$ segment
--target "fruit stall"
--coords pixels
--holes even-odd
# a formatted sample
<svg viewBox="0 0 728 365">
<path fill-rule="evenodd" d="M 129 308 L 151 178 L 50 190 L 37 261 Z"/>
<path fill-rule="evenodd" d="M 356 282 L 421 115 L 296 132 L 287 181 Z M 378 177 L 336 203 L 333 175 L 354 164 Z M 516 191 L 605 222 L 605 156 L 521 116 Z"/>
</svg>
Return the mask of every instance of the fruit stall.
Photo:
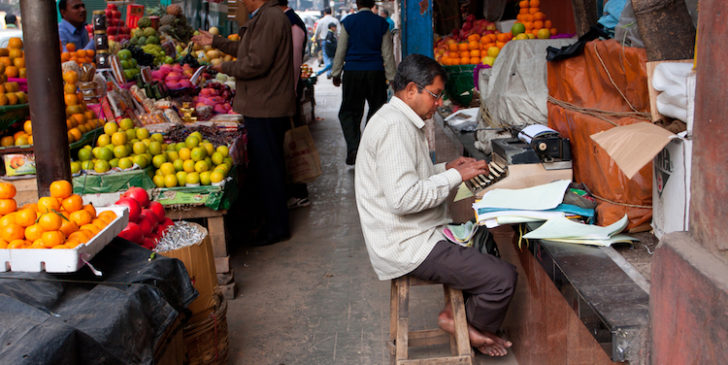
<svg viewBox="0 0 728 365">
<path fill-rule="evenodd" d="M 183 274 L 166 289 L 182 295 L 171 307 L 189 307 L 192 317 L 183 330 L 188 358 L 226 357 L 226 341 L 216 336 L 226 332 L 224 299 L 236 295 L 226 244 L 224 216 L 237 197 L 239 183 L 246 170 L 246 135 L 242 117 L 231 110 L 236 85 L 232 78 L 207 67 L 235 59 L 209 46 L 201 47 L 190 41 L 194 33 L 179 5 L 144 10 L 138 6 L 120 11 L 121 2 L 109 2 L 105 10 L 94 12 L 87 30 L 96 50 L 83 50 L 81 45 L 67 44 L 61 47 L 60 58 L 72 181 L 54 181 L 49 198 L 37 196 L 33 130 L 29 107 L 35 100 L 28 100 L 23 41 L 15 37 L 0 52 L 0 154 L 2 158 L 0 194 L 0 273 L 33 272 L 39 279 L 60 272 L 78 272 L 83 278 L 98 276 L 111 281 L 119 268 L 114 266 L 107 251 L 128 250 L 129 241 L 137 258 L 146 255 L 145 262 L 161 262 L 168 272 L 178 270 L 160 256 L 180 258 L 194 283 Z M 153 352 L 163 351 L 162 344 L 174 343 L 175 332 L 153 339 L 160 344 Z M 159 359 L 161 352 L 143 355 Z"/>
</svg>

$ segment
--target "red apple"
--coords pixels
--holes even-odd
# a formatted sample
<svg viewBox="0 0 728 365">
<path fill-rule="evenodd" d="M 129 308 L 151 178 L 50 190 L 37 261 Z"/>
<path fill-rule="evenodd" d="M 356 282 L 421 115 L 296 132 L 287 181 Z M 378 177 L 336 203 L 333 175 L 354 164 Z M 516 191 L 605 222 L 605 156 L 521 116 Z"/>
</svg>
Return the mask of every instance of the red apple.
<svg viewBox="0 0 728 365">
<path fill-rule="evenodd" d="M 131 198 L 135 200 L 139 203 L 142 208 L 148 207 L 150 202 L 149 197 L 147 193 L 143 188 L 137 187 L 130 187 L 126 192 L 122 194 L 122 197 L 127 197 Z"/>
<path fill-rule="evenodd" d="M 129 211 L 129 218 L 130 222 L 136 222 L 139 218 L 141 211 L 141 207 L 139 203 L 134 199 L 129 197 L 125 197 L 118 200 L 115 204 L 116 205 L 124 206 L 128 207 Z"/>
<path fill-rule="evenodd" d="M 141 242 L 142 237 L 142 233 L 141 228 L 137 224 L 133 222 L 129 222 L 127 226 L 120 232 L 118 236 L 129 241 L 137 243 Z"/>
<path fill-rule="evenodd" d="M 164 208 L 162 204 L 158 202 L 154 201 L 151 201 L 149 205 L 149 209 L 156 213 L 159 222 L 163 222 L 164 221 L 166 216 Z"/>
</svg>

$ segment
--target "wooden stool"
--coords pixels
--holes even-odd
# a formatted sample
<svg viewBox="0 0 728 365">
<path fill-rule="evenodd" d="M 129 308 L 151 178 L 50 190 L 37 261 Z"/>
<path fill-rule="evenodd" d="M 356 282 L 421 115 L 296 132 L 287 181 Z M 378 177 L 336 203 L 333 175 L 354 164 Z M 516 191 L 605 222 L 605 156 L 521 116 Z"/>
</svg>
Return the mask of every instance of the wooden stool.
<svg viewBox="0 0 728 365">
<path fill-rule="evenodd" d="M 420 285 L 442 285 L 438 283 L 420 280 L 409 276 L 403 276 L 391 281 L 390 316 L 390 352 L 393 356 L 395 365 L 414 364 L 472 364 L 472 358 L 473 354 L 470 345 L 462 292 L 443 285 L 445 301 L 451 303 L 454 320 L 455 332 L 452 336 L 440 328 L 416 331 L 408 331 L 409 319 L 409 287 Z M 408 359 L 408 346 L 427 346 L 437 344 L 447 343 L 449 339 L 451 355 L 425 359 Z"/>
</svg>

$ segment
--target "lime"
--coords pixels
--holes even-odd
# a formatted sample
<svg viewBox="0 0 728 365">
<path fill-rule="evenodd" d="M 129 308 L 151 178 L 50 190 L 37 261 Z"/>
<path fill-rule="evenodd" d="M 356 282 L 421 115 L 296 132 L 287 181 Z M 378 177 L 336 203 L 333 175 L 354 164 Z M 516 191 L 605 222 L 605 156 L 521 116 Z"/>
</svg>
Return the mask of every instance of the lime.
<svg viewBox="0 0 728 365">
<path fill-rule="evenodd" d="M 90 170 L 94 169 L 94 162 L 90 160 L 86 160 L 81 163 L 81 168 L 84 170 Z"/>
<path fill-rule="evenodd" d="M 100 148 L 98 154 L 97 158 L 101 160 L 108 161 L 109 161 L 113 158 L 114 154 L 113 154 L 112 150 L 111 150 L 107 148 Z"/>
<path fill-rule="evenodd" d="M 191 152 L 191 156 L 192 160 L 196 161 L 200 161 L 205 159 L 207 154 L 206 150 L 204 148 L 200 147 L 194 147 Z"/>
<path fill-rule="evenodd" d="M 135 143 L 134 143 L 132 148 L 134 154 L 142 154 L 146 152 L 147 148 L 147 146 L 142 142 L 137 142 Z"/>
<path fill-rule="evenodd" d="M 148 158 L 144 155 L 136 155 L 138 156 L 134 156 L 133 160 L 134 164 L 138 165 L 140 168 L 144 168 L 148 166 L 149 162 Z"/>
<path fill-rule="evenodd" d="M 194 166 L 195 171 L 200 172 L 204 172 L 209 170 L 209 165 L 204 161 L 197 161 Z"/>
<path fill-rule="evenodd" d="M 183 170 L 186 172 L 194 172 L 195 170 L 195 162 L 192 160 L 184 160 L 183 163 Z"/>
<path fill-rule="evenodd" d="M 177 179 L 175 175 L 165 175 L 164 178 L 164 185 L 169 188 L 177 186 Z"/>
<path fill-rule="evenodd" d="M 110 136 L 106 134 L 103 134 L 99 136 L 96 143 L 96 146 L 101 147 L 102 147 L 111 143 L 111 141 Z"/>
<path fill-rule="evenodd" d="M 210 179 L 211 183 L 218 183 L 222 181 L 225 177 L 220 171 L 216 170 L 210 174 Z"/>
<path fill-rule="evenodd" d="M 549 29 L 545 28 L 544 28 L 537 30 L 536 37 L 539 39 L 549 39 L 551 35 Z"/>
<path fill-rule="evenodd" d="M 155 133 L 151 135 L 150 138 L 155 141 L 162 142 L 164 139 L 161 133 Z"/>
<path fill-rule="evenodd" d="M 172 162 L 176 171 L 183 171 L 184 169 L 184 161 L 180 159 L 176 159 Z"/>
<path fill-rule="evenodd" d="M 159 168 L 162 164 L 167 162 L 166 157 L 165 155 L 159 154 L 157 155 L 155 155 L 152 160 L 152 165 L 153 163 L 154 167 Z"/>
<path fill-rule="evenodd" d="M 511 29 L 511 32 L 514 37 L 518 35 L 519 34 L 524 33 L 526 30 L 525 26 L 523 23 L 517 22 L 515 23 L 514 23 Z"/>
<path fill-rule="evenodd" d="M 126 145 L 117 145 L 116 147 L 115 145 L 113 152 L 115 157 L 119 158 L 128 156 L 129 154 L 129 152 Z"/>
<path fill-rule="evenodd" d="M 209 171 L 205 171 L 205 172 L 200 173 L 200 183 L 203 185 L 210 185 L 211 181 L 210 178 L 210 173 Z"/>
<path fill-rule="evenodd" d="M 169 162 L 163 162 L 160 167 L 159 165 L 159 170 L 161 170 L 163 175 L 168 175 L 175 174 L 176 171 L 173 164 Z"/>
<path fill-rule="evenodd" d="M 119 166 L 118 165 L 119 159 L 118 158 L 114 158 L 109 161 L 109 164 L 111 168 L 115 168 Z"/>
<path fill-rule="evenodd" d="M 179 142 L 175 144 L 175 148 L 173 148 L 177 151 L 180 151 L 181 149 L 186 147 L 185 143 L 183 142 Z"/>
<path fill-rule="evenodd" d="M 208 156 L 213 154 L 214 151 L 215 153 L 215 149 L 212 143 L 208 142 L 204 142 L 203 141 L 202 146 L 206 151 L 206 153 Z"/>
<path fill-rule="evenodd" d="M 112 121 L 113 122 L 107 122 L 104 126 L 104 133 L 109 136 L 113 135 L 114 133 L 118 131 L 118 127 L 117 123 Z"/>
<path fill-rule="evenodd" d="M 191 151 L 189 148 L 185 147 L 179 149 L 178 152 L 179 157 L 183 160 L 190 160 L 191 158 Z"/>
<path fill-rule="evenodd" d="M 149 138 L 150 134 L 148 130 L 145 128 L 139 128 L 137 129 L 136 130 L 136 137 L 141 140 L 144 139 Z"/>
<path fill-rule="evenodd" d="M 216 165 L 220 165 L 224 161 L 224 157 L 221 153 L 216 151 L 217 152 L 212 153 L 211 159 L 214 164 Z"/>
<path fill-rule="evenodd" d="M 203 136 L 202 135 L 199 131 L 195 131 L 190 134 L 190 136 L 196 137 L 199 141 L 203 140 Z"/>
<path fill-rule="evenodd" d="M 118 167 L 122 169 L 127 169 L 132 167 L 133 165 L 132 159 L 128 157 L 122 157 L 124 158 L 120 158 L 118 163 Z"/>
<path fill-rule="evenodd" d="M 127 140 L 135 139 L 136 135 L 135 129 L 131 128 L 133 129 L 128 129 L 124 131 L 127 137 Z"/>
<path fill-rule="evenodd" d="M 500 51 L 501 50 L 497 47 L 493 46 L 488 48 L 487 53 L 488 56 L 495 58 L 497 57 Z"/>
<path fill-rule="evenodd" d="M 172 149 L 166 151 L 167 157 L 168 160 L 171 161 L 180 160 L 179 153 L 176 151 Z"/>
<path fill-rule="evenodd" d="M 189 148 L 192 148 L 197 147 L 200 141 L 200 139 L 195 136 L 191 135 L 187 137 L 185 141 L 185 145 Z"/>
<path fill-rule="evenodd" d="M 153 180 L 154 184 L 158 187 L 165 187 L 165 180 L 164 176 L 160 175 L 155 175 L 153 178 Z"/>
<path fill-rule="evenodd" d="M 70 164 L 70 166 L 72 174 L 79 173 L 82 167 L 82 166 L 81 162 L 77 161 L 72 161 Z"/>
<path fill-rule="evenodd" d="M 175 174 L 178 184 L 182 185 L 187 182 L 186 181 L 187 177 L 187 173 L 183 171 L 180 171 Z"/>
<path fill-rule="evenodd" d="M 91 159 L 91 150 L 89 149 L 83 148 L 78 151 L 78 159 L 81 161 L 87 161 Z"/>
<path fill-rule="evenodd" d="M 186 184 L 199 184 L 200 182 L 200 177 L 199 173 L 195 172 L 188 172 L 186 176 Z"/>
<path fill-rule="evenodd" d="M 119 128 L 124 131 L 127 130 L 128 130 L 134 127 L 134 122 L 129 118 L 124 118 L 119 121 Z"/>
<path fill-rule="evenodd" d="M 216 151 L 220 153 L 225 157 L 229 155 L 229 151 L 228 147 L 224 145 L 221 145 L 217 147 Z"/>
<path fill-rule="evenodd" d="M 110 166 L 107 160 L 97 160 L 95 164 L 94 165 L 94 171 L 98 173 L 102 173 L 106 172 L 110 170 Z"/>
<path fill-rule="evenodd" d="M 159 155 L 162 151 L 161 143 L 157 141 L 151 141 L 147 149 L 149 153 L 151 153 L 153 155 Z"/>
</svg>

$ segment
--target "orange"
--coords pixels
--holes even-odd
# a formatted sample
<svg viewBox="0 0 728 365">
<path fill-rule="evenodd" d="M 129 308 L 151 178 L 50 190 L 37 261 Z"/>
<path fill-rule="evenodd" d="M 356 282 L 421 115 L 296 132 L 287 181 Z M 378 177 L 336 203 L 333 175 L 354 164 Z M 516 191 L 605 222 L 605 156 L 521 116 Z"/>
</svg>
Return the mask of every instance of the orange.
<svg viewBox="0 0 728 365">
<path fill-rule="evenodd" d="M 70 236 L 71 234 L 75 232 L 79 229 L 78 225 L 74 222 L 70 220 L 62 220 L 62 224 L 59 230 L 65 234 L 66 236 Z"/>
<path fill-rule="evenodd" d="M 452 43 L 448 44 L 448 49 L 451 51 L 456 51 L 458 50 L 458 46 L 457 43 Z"/>
<path fill-rule="evenodd" d="M 539 12 L 539 9 L 537 8 L 532 8 L 534 7 L 530 8 L 529 9 L 529 14 L 533 14 L 532 15 Z"/>
<path fill-rule="evenodd" d="M 549 20 L 545 20 L 544 23 L 544 27 L 547 28 L 552 28 L 552 22 Z"/>
<path fill-rule="evenodd" d="M 34 210 L 26 209 L 20 209 L 15 215 L 15 223 L 23 227 L 27 227 L 33 225 L 37 219 L 37 215 Z"/>
<path fill-rule="evenodd" d="M 93 218 L 89 212 L 85 210 L 77 210 L 79 211 L 72 212 L 70 215 L 69 219 L 73 221 L 75 223 L 80 227 L 81 227 L 88 224 L 92 221 Z"/>
<path fill-rule="evenodd" d="M 72 138 L 73 141 L 77 141 L 81 139 L 82 135 L 82 134 L 78 128 L 71 128 L 68 132 Z"/>
<path fill-rule="evenodd" d="M 0 240 L 0 249 L 6 249 L 8 245 L 9 244 L 5 241 L 1 239 Z"/>
<path fill-rule="evenodd" d="M 545 15 L 543 12 L 538 12 L 532 15 L 535 20 L 544 20 L 546 16 Z"/>
<path fill-rule="evenodd" d="M 29 247 L 28 243 L 24 240 L 21 239 L 17 239 L 10 242 L 7 247 L 9 249 L 20 249 L 27 248 Z"/>
<path fill-rule="evenodd" d="M 472 34 L 466 38 L 469 40 L 467 41 L 472 42 L 479 42 L 480 38 L 481 38 L 479 34 Z"/>
<path fill-rule="evenodd" d="M 94 218 L 96 217 L 96 211 L 93 205 L 94 204 L 88 204 L 83 206 L 83 209 L 90 213 L 91 217 Z"/>
<path fill-rule="evenodd" d="M 477 49 L 470 51 L 470 57 L 480 57 L 481 51 Z"/>
<path fill-rule="evenodd" d="M 19 209 L 30 209 L 34 211 L 37 211 L 37 204 L 35 203 L 29 203 L 24 205 Z"/>
<path fill-rule="evenodd" d="M 67 249 L 70 247 L 64 244 L 59 244 L 61 245 L 57 245 L 50 248 L 53 249 Z"/>
<path fill-rule="evenodd" d="M 15 211 L 17 207 L 16 202 L 14 199 L 0 199 L 0 214 L 5 215 L 6 215 Z"/>
<path fill-rule="evenodd" d="M 69 71 L 71 70 L 63 72 L 62 77 L 65 82 L 70 84 L 74 84 L 75 85 L 78 81 L 78 74 L 74 71 Z"/>
<path fill-rule="evenodd" d="M 28 248 L 35 249 L 44 249 L 46 248 L 44 243 L 43 243 L 42 239 L 38 238 L 38 239 L 32 241 L 32 243 L 30 247 Z"/>
<path fill-rule="evenodd" d="M 68 197 L 62 201 L 62 206 L 66 211 L 71 212 L 71 213 L 82 209 L 83 208 L 83 204 L 82 199 L 79 195 L 75 194 L 72 194 L 72 195 Z"/>
<path fill-rule="evenodd" d="M 41 215 L 39 219 L 37 224 L 45 231 L 53 231 L 58 230 L 61 228 L 63 220 L 60 215 L 53 212 L 48 212 L 50 213 L 45 213 Z"/>
<path fill-rule="evenodd" d="M 20 37 L 13 37 L 8 39 L 8 48 L 13 49 L 22 49 L 23 47 L 23 43 Z"/>
<path fill-rule="evenodd" d="M 70 43 L 67 43 L 65 48 L 66 48 L 69 53 L 70 51 L 71 55 L 76 49 L 76 47 L 74 43 L 68 42 Z"/>
<path fill-rule="evenodd" d="M 17 57 L 19 58 L 15 58 L 11 61 L 13 61 L 13 66 L 17 67 L 18 69 L 19 70 L 23 68 L 25 68 L 25 61 L 24 57 Z"/>
<path fill-rule="evenodd" d="M 64 101 L 66 105 L 74 105 L 78 104 L 78 98 L 76 94 L 70 94 L 66 93 L 65 95 L 64 93 Z"/>
<path fill-rule="evenodd" d="M 81 230 L 86 230 L 90 232 L 94 236 L 101 230 L 96 226 L 92 224 L 87 224 L 80 227 Z"/>
<path fill-rule="evenodd" d="M 539 20 L 537 20 L 533 22 L 533 25 L 534 29 L 541 29 L 545 26 L 544 25 L 543 21 Z"/>
<path fill-rule="evenodd" d="M 8 65 L 5 69 L 5 75 L 10 78 L 10 77 L 14 78 L 18 77 L 19 72 L 19 68 L 13 65 Z"/>
<path fill-rule="evenodd" d="M 11 57 L 3 56 L 1 57 L 0 58 L 0 64 L 7 66 L 11 66 L 12 64 L 12 62 L 10 58 Z"/>
<path fill-rule="evenodd" d="M 26 120 L 23 125 L 23 129 L 28 135 L 32 135 L 32 124 L 31 120 Z"/>
<path fill-rule="evenodd" d="M 54 231 L 42 232 L 41 239 L 44 243 L 45 247 L 50 248 L 62 244 L 65 240 L 64 234 L 60 231 Z"/>
<path fill-rule="evenodd" d="M 63 199 L 67 198 L 72 195 L 73 191 L 72 185 L 69 181 L 65 180 L 58 180 L 51 183 L 50 187 L 50 191 L 51 197 Z"/>
<path fill-rule="evenodd" d="M 468 49 L 468 44 L 463 42 L 464 43 L 459 43 L 458 46 L 459 51 L 467 51 Z"/>
<path fill-rule="evenodd" d="M 557 32 L 557 28 L 554 27 L 549 29 L 550 30 L 550 34 L 553 35 L 558 34 Z"/>
<path fill-rule="evenodd" d="M 538 0 L 530 0 L 530 6 L 533 8 L 538 8 L 540 4 L 540 1 Z"/>
<path fill-rule="evenodd" d="M 523 16 L 524 20 L 524 21 L 529 22 L 533 20 L 533 15 L 529 14 L 527 14 Z"/>
<path fill-rule="evenodd" d="M 10 242 L 14 240 L 19 240 L 24 238 L 24 228 L 16 224 L 12 223 L 5 226 L 0 229 L 0 236 L 6 241 Z"/>
<path fill-rule="evenodd" d="M 30 241 L 34 241 L 40 238 L 41 238 L 41 236 L 44 231 L 38 224 L 34 224 L 25 228 L 24 235 L 25 233 L 25 239 Z"/>
<path fill-rule="evenodd" d="M 9 199 L 13 198 L 16 194 L 16 189 L 14 185 L 10 183 L 4 182 L 0 182 L 0 199 Z"/>
<path fill-rule="evenodd" d="M 99 231 L 103 230 L 106 226 L 108 224 L 103 221 L 98 219 L 94 219 L 92 222 L 92 224 L 96 226 L 99 230 Z"/>
<path fill-rule="evenodd" d="M 71 119 L 73 119 L 77 126 L 78 125 L 86 123 L 86 118 L 84 114 L 82 113 L 75 113 L 70 116 Z"/>
<path fill-rule="evenodd" d="M 86 230 L 77 230 L 69 235 L 68 238 L 79 242 L 84 243 L 88 241 L 89 239 L 93 237 L 92 233 L 90 231 Z"/>
<path fill-rule="evenodd" d="M 61 245 L 54 247 L 55 249 L 62 248 L 74 248 L 82 243 L 75 240 L 66 240 L 66 242 L 62 245 Z"/>
<path fill-rule="evenodd" d="M 529 7 L 529 1 L 525 0 L 524 1 L 520 1 L 518 4 L 520 8 L 525 8 Z"/>
<path fill-rule="evenodd" d="M 46 213 L 51 212 L 54 210 L 59 210 L 60 206 L 59 202 L 56 198 L 50 197 L 41 197 L 38 201 L 37 205 L 39 209 L 37 209 L 39 213 Z"/>
</svg>

